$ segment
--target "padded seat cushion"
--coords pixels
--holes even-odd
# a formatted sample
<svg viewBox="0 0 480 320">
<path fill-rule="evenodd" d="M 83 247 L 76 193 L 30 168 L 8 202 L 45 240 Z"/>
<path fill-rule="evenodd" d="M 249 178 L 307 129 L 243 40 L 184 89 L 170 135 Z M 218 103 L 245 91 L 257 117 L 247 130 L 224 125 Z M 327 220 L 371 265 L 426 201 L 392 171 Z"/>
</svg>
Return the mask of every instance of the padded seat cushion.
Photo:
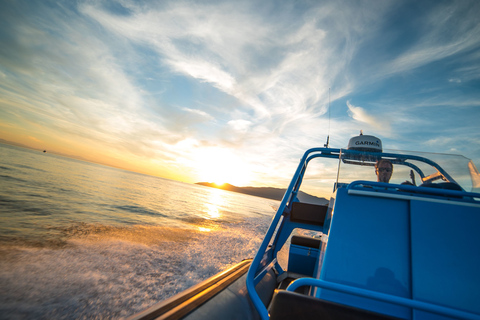
<svg viewBox="0 0 480 320">
<path fill-rule="evenodd" d="M 320 248 L 321 243 L 320 239 L 309 237 L 300 236 L 294 235 L 291 239 L 291 244 L 293 245 L 297 245 L 311 248 L 318 249 Z"/>
<path fill-rule="evenodd" d="M 296 222 L 310 224 L 314 225 L 323 226 L 326 215 L 328 209 L 328 205 L 319 205 L 297 202 L 292 203 L 291 217 L 291 221 Z"/>
</svg>

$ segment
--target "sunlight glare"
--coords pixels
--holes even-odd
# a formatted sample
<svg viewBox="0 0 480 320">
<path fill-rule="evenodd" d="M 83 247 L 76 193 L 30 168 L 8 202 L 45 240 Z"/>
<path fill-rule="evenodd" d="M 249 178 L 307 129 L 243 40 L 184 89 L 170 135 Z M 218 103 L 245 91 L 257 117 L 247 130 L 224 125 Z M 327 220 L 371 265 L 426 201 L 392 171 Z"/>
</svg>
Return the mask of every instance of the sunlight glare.
<svg viewBox="0 0 480 320">
<path fill-rule="evenodd" d="M 208 216 L 204 217 L 207 219 L 217 219 L 221 217 L 221 212 L 220 214 L 219 208 L 222 204 L 223 206 L 224 201 L 221 190 L 211 188 L 209 196 L 207 201 L 203 203 L 206 209 L 206 212 Z"/>
<path fill-rule="evenodd" d="M 220 218 L 221 214 L 219 213 L 217 205 L 213 204 L 210 204 L 206 203 L 205 206 L 207 207 L 208 219 L 216 219 Z"/>
<path fill-rule="evenodd" d="M 250 171 L 247 165 L 239 157 L 235 155 L 229 150 L 217 147 L 206 147 L 198 150 L 195 158 L 199 179 L 203 182 L 212 182 L 219 186 L 227 183 L 238 186 L 244 186 L 250 182 Z"/>
</svg>

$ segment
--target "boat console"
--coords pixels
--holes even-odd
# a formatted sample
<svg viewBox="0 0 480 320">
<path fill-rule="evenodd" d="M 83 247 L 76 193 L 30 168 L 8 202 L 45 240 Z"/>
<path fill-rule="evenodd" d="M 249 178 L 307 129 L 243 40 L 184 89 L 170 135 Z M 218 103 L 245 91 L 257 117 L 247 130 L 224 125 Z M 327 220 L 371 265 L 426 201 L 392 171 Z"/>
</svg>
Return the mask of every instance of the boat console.
<svg viewBox="0 0 480 320">
<path fill-rule="evenodd" d="M 445 169 L 452 161 L 437 162 L 426 154 L 399 152 L 383 152 L 380 139 L 362 135 L 351 140 L 348 149 L 316 148 L 309 150 L 304 154 L 264 240 L 247 274 L 246 284 L 249 295 L 261 319 L 345 319 L 480 319 L 480 256 L 478 249 L 480 234 L 477 229 L 480 224 L 480 195 L 475 181 L 479 177 L 471 177 L 473 163 L 468 163 L 467 159 L 460 157 L 463 168 Z M 297 197 L 309 164 L 314 159 L 335 159 L 338 166 L 334 187 L 328 205 L 301 203 Z M 394 165 L 395 172 L 412 178 L 412 182 L 402 184 L 400 180 L 387 183 L 356 179 L 360 171 L 373 172 L 376 161 L 386 159 Z M 274 270 L 279 284 L 271 302 L 266 304 L 257 300 L 255 287 L 269 270 Z M 279 254 L 288 246 L 288 263 L 281 265 Z M 297 230 L 310 232 L 315 237 L 296 234 Z M 448 158 L 446 154 L 437 156 L 437 158 Z M 415 187 L 415 180 L 421 183 Z"/>
</svg>

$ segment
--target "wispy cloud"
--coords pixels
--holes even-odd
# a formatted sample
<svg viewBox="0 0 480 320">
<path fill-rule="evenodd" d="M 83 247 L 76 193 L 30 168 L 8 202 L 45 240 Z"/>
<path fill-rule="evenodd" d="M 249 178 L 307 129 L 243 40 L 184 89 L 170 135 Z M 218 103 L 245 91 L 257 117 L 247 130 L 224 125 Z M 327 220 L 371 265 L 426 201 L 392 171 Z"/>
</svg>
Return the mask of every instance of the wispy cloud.
<svg viewBox="0 0 480 320">
<path fill-rule="evenodd" d="M 376 75 L 380 77 L 401 73 L 410 70 L 450 57 L 463 52 L 467 52 L 478 46 L 478 35 L 480 32 L 480 26 L 476 17 L 480 9 L 480 5 L 475 2 L 450 2 L 439 4 L 433 7 L 432 10 L 421 16 L 416 26 L 415 34 L 412 34 L 412 38 L 416 39 L 412 45 L 401 51 L 396 58 L 389 61 L 385 61 L 385 65 L 381 68 L 377 70 Z"/>
<path fill-rule="evenodd" d="M 325 1 L 311 4 L 245 1 L 222 1 L 211 3 L 188 1 L 167 1 L 152 3 L 124 1 L 112 5 L 109 1 L 20 5 L 9 1 L 0 4 L 0 16 L 2 20 L 0 60 L 0 90 L 3 121 L 10 124 L 35 123 L 65 140 L 97 146 L 106 145 L 105 149 L 132 157 L 155 158 L 165 168 L 177 168 L 180 163 L 194 163 L 190 150 L 216 146 L 234 150 L 254 164 L 253 170 L 266 179 L 294 165 L 303 149 L 325 143 L 327 133 L 331 135 L 331 145 L 345 146 L 349 136 L 363 129 L 382 135 L 401 148 L 403 138 L 395 132 L 418 132 L 423 129 L 438 133 L 438 123 L 442 123 L 442 132 L 454 132 L 460 124 L 479 135 L 467 114 L 477 115 L 479 97 L 470 84 L 479 78 L 478 35 L 480 31 L 475 13 L 480 6 L 474 1 L 441 3 L 418 9 L 413 2 L 388 3 L 359 2 Z M 394 22 L 398 14 L 406 18 L 400 28 Z M 327 117 L 330 87 L 332 118 Z M 437 68 L 427 68 L 434 63 L 441 64 L 441 75 Z M 463 110 L 449 117 L 448 110 Z M 435 115 L 429 109 L 440 109 Z M 271 167 L 265 163 L 279 163 Z"/>
<path fill-rule="evenodd" d="M 355 106 L 348 101 L 346 101 L 349 111 L 350 116 L 355 120 L 361 123 L 366 125 L 375 130 L 371 130 L 381 133 L 386 136 L 390 135 L 391 126 L 389 121 L 385 114 L 379 116 L 375 116 L 368 113 L 363 107 Z"/>
<path fill-rule="evenodd" d="M 286 21 L 263 17 L 260 12 L 255 11 L 251 3 L 232 3 L 226 2 L 214 5 L 177 2 L 163 8 L 144 10 L 140 7 L 133 7 L 132 14 L 126 17 L 109 12 L 100 7 L 83 6 L 83 12 L 100 23 L 111 31 L 134 42 L 147 45 L 157 51 L 161 62 L 175 71 L 209 83 L 240 101 L 244 106 L 253 110 L 256 117 L 261 119 L 278 114 L 287 114 L 310 111 L 323 106 L 326 96 L 329 87 L 348 61 L 333 59 L 338 52 L 338 47 L 343 40 L 337 37 L 343 30 L 328 32 L 321 27 L 322 19 L 331 19 L 325 14 L 334 10 L 329 6 L 314 8 L 313 13 L 303 12 L 303 23 L 294 22 L 294 8 L 287 5 L 284 11 L 279 12 Z M 353 49 L 349 47 L 340 52 L 341 56 L 349 58 Z M 349 84 L 339 83 L 338 93 L 349 90 L 341 89 Z"/>
</svg>

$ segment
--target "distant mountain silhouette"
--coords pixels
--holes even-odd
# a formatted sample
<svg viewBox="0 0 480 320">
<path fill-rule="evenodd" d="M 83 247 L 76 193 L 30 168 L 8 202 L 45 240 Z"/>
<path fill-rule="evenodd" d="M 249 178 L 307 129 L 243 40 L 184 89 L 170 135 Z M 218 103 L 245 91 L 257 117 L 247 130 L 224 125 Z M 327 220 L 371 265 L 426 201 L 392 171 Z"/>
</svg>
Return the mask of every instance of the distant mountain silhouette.
<svg viewBox="0 0 480 320">
<path fill-rule="evenodd" d="M 227 183 L 220 186 L 213 183 L 205 182 L 199 182 L 195 184 L 239 193 L 240 193 L 281 201 L 286 191 L 286 189 L 267 187 L 238 187 Z M 307 193 L 300 191 L 297 196 L 301 202 L 304 202 L 318 204 L 327 204 L 328 200 L 324 198 L 321 198 L 307 194 Z"/>
</svg>

